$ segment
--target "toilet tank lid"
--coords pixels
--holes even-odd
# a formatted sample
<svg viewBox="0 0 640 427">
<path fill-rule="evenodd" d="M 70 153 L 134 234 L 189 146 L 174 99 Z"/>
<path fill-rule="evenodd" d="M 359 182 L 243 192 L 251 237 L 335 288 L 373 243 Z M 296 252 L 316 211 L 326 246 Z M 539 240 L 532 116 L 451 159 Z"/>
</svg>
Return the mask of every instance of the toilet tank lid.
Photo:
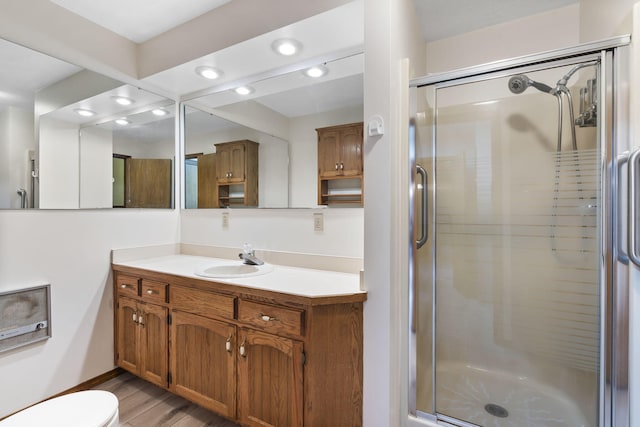
<svg viewBox="0 0 640 427">
<path fill-rule="evenodd" d="M 107 424 L 118 410 L 118 398 L 110 392 L 99 390 L 89 390 L 72 393 L 42 402 L 17 413 L 0 422 L 0 427 L 29 427 L 39 425 L 53 427 L 101 427 Z"/>
</svg>

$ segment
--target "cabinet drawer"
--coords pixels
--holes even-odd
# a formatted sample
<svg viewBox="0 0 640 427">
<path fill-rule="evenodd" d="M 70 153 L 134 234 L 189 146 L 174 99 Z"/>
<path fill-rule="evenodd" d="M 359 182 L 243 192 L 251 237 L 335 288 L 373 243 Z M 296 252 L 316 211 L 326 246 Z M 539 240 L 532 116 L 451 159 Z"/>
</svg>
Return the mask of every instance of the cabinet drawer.
<svg viewBox="0 0 640 427">
<path fill-rule="evenodd" d="M 139 279 L 136 277 L 124 275 L 117 275 L 117 280 L 116 285 L 118 294 L 127 296 L 136 297 L 139 295 Z"/>
<path fill-rule="evenodd" d="M 142 279 L 141 288 L 141 295 L 144 301 L 160 303 L 167 303 L 167 284 L 162 282 L 152 281 L 153 280 Z"/>
<path fill-rule="evenodd" d="M 173 309 L 179 310 L 207 317 L 221 317 L 229 319 L 234 319 L 234 313 L 235 297 L 196 289 L 178 287 L 172 286 L 171 293 L 171 301 Z"/>
<path fill-rule="evenodd" d="M 303 335 L 304 310 L 266 304 L 244 300 L 239 300 L 238 307 L 238 320 L 272 333 L 284 333 L 298 335 Z"/>
</svg>

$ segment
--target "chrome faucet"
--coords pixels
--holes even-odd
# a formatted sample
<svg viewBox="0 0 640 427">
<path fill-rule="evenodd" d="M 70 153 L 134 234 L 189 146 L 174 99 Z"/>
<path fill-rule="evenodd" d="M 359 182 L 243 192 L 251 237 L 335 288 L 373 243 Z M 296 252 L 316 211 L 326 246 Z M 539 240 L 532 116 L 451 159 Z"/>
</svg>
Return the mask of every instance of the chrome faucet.
<svg viewBox="0 0 640 427">
<path fill-rule="evenodd" d="M 255 253 L 250 243 L 245 243 L 243 246 L 243 252 L 239 254 L 239 258 L 242 259 L 244 264 L 253 265 L 263 265 L 264 262 L 255 256 Z"/>
</svg>

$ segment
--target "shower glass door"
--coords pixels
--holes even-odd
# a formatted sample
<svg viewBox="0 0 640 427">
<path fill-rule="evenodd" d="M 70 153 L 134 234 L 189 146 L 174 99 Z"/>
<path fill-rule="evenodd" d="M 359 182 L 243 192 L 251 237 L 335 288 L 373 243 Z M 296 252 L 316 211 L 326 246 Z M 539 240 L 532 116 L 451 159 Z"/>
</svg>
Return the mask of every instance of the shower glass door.
<svg viewBox="0 0 640 427">
<path fill-rule="evenodd" d="M 474 425 L 486 427 L 595 427 L 599 425 L 602 288 L 602 184 L 603 154 L 598 130 L 600 61 L 596 55 L 418 88 L 415 158 L 427 178 L 423 189 L 418 184 L 416 210 L 427 209 L 428 242 L 414 252 L 414 272 L 417 280 L 412 325 L 415 334 L 415 406 L 419 413 L 435 414 L 438 420 L 454 425 Z"/>
</svg>

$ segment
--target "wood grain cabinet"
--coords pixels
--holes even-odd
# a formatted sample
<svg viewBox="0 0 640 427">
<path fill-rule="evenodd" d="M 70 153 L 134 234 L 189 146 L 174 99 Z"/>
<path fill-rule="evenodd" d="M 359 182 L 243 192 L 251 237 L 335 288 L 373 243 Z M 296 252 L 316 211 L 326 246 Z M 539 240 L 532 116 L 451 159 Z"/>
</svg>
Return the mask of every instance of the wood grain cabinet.
<svg viewBox="0 0 640 427">
<path fill-rule="evenodd" d="M 168 308 L 148 301 L 158 301 L 157 289 L 163 288 L 163 284 L 134 279 L 128 276 L 120 279 L 119 288 L 116 305 L 116 335 L 117 341 L 116 364 L 159 386 L 166 387 L 168 378 Z M 152 291 L 146 297 L 138 292 L 138 288 Z"/>
<path fill-rule="evenodd" d="M 367 295 L 362 294 L 314 298 L 283 294 L 114 265 L 117 305 L 115 318 L 116 359 L 119 366 L 246 427 L 309 427 L 342 426 L 357 427 L 362 425 L 362 304 Z M 140 325 L 140 312 L 144 317 Z"/>
<path fill-rule="evenodd" d="M 362 205 L 363 173 L 363 155 L 362 151 L 363 141 L 363 122 L 320 128 L 316 129 L 318 136 L 318 204 L 323 205 L 342 203 L 353 203 Z"/>
<path fill-rule="evenodd" d="M 234 205 L 251 206 L 258 206 L 258 143 L 247 140 L 241 140 L 216 144 L 216 178 L 218 202 L 219 207 L 225 207 Z"/>
</svg>

